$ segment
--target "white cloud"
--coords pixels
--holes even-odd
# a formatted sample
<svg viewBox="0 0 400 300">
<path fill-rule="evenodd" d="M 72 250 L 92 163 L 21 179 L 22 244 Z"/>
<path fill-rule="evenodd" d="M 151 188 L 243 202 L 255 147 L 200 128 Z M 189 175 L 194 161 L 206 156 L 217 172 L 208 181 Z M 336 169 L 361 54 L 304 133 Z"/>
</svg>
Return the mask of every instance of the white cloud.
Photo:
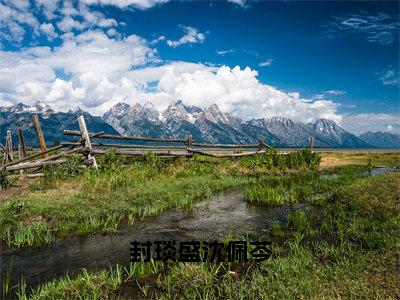
<svg viewBox="0 0 400 300">
<path fill-rule="evenodd" d="M 0 28 L 1 30 L 0 37 L 14 43 L 21 43 L 24 37 L 26 31 L 23 26 L 31 27 L 29 28 L 36 34 L 38 33 L 39 23 L 37 19 L 29 10 L 29 2 L 23 1 L 10 2 L 12 3 L 7 5 L 0 3 Z"/>
<path fill-rule="evenodd" d="M 49 20 L 54 18 L 55 14 L 54 13 L 56 10 L 58 6 L 59 0 L 35 0 L 35 4 L 43 13 Z"/>
<path fill-rule="evenodd" d="M 54 30 L 54 26 L 50 23 L 44 23 L 40 25 L 40 31 L 45 34 L 48 40 L 52 40 L 57 37 L 58 37 L 58 35 Z"/>
<path fill-rule="evenodd" d="M 335 89 L 331 90 L 328 90 L 323 93 L 328 94 L 336 96 L 340 96 L 346 94 L 346 91 Z"/>
<path fill-rule="evenodd" d="M 272 65 L 273 59 L 269 59 L 265 61 L 259 63 L 259 66 L 262 67 L 270 66 Z"/>
<path fill-rule="evenodd" d="M 163 35 L 162 35 L 157 38 L 153 39 L 150 43 L 153 45 L 154 45 L 160 42 L 160 41 L 164 41 L 165 40 L 165 36 Z"/>
<path fill-rule="evenodd" d="M 280 116 L 303 122 L 310 122 L 322 117 L 342 123 L 353 130 L 367 127 L 356 124 L 374 120 L 373 128 L 397 131 L 400 127 L 393 116 L 383 114 L 343 116 L 337 113 L 337 104 L 330 100 L 326 99 L 326 95 L 343 96 L 343 90 L 329 90 L 313 99 L 305 99 L 297 92 L 283 92 L 272 86 L 258 82 L 256 71 L 249 68 L 216 67 L 209 65 L 184 62 L 163 62 L 156 56 L 157 52 L 152 46 L 167 39 L 161 36 L 149 42 L 136 35 L 124 36 L 116 30 L 124 24 L 108 17 L 94 9 L 96 5 L 112 5 L 122 8 L 130 7 L 144 9 L 167 1 L 159 0 L 82 0 L 75 2 L 65 1 L 35 0 L 35 8 L 42 9 L 48 20 L 40 24 L 34 14 L 29 0 L 18 0 L 9 5 L 0 4 L 0 19 L 1 37 L 20 43 L 29 30 L 34 38 L 40 34 L 46 34 L 49 40 L 56 38 L 62 30 L 60 45 L 55 47 L 27 47 L 22 50 L 13 52 L 0 50 L 0 105 L 10 105 L 21 101 L 30 104 L 38 100 L 48 103 L 56 109 L 65 111 L 80 106 L 91 113 L 100 115 L 118 102 L 137 103 L 151 102 L 160 109 L 164 108 L 174 101 L 182 100 L 189 105 L 195 105 L 205 108 L 215 103 L 225 112 L 231 113 L 244 119 Z M 193 43 L 202 43 L 206 36 L 193 27 L 181 26 L 185 34 L 178 41 L 166 40 L 167 44 L 172 47 Z M 391 84 L 397 74 L 389 71 L 381 75 L 383 84 Z M 235 52 L 233 50 L 220 50 L 216 54 L 223 55 Z M 271 65 L 272 59 L 260 63 L 260 67 Z"/>
<path fill-rule="evenodd" d="M 100 31 L 89 31 L 75 37 L 73 35 L 66 38 L 60 47 L 52 49 L 45 47 L 33 47 L 23 51 L 15 52 L 0 51 L 0 77 L 5 79 L 0 82 L 0 88 L 1 92 L 0 99 L 13 103 L 21 101 L 29 104 L 39 100 L 52 104 L 56 109 L 64 110 L 81 105 L 93 110 L 95 106 L 107 101 L 121 94 L 120 87 L 126 78 L 137 85 L 137 83 L 128 78 L 131 69 L 143 66 L 149 62 L 157 62 L 154 51 L 146 46 L 146 41 L 135 35 L 129 36 L 120 40 L 112 39 Z M 65 74 L 64 78 L 57 78 L 56 73 L 60 71 Z"/>
<path fill-rule="evenodd" d="M 180 99 L 185 103 L 202 107 L 207 107 L 215 103 L 220 107 L 222 111 L 229 112 L 244 119 L 258 118 L 280 116 L 300 121 L 307 122 L 322 118 L 330 119 L 340 122 L 342 118 L 336 112 L 336 107 L 333 102 L 326 100 L 320 100 L 307 103 L 301 99 L 298 93 L 289 94 L 281 91 L 269 85 L 260 83 L 256 77 L 257 72 L 247 67 L 243 70 L 238 67 L 232 68 L 225 66 L 215 70 L 199 70 L 189 73 L 175 74 L 173 69 L 167 71 L 158 84 L 158 91 L 171 95 L 173 99 Z"/>
<path fill-rule="evenodd" d="M 380 75 L 379 79 L 382 83 L 384 85 L 398 85 L 400 82 L 400 72 L 396 73 L 397 72 L 393 69 L 388 69 L 387 71 L 380 73 Z"/>
<path fill-rule="evenodd" d="M 186 34 L 177 41 L 167 40 L 167 44 L 171 47 L 177 47 L 184 44 L 191 43 L 202 43 L 205 39 L 205 34 L 201 33 L 195 28 L 188 26 L 181 26 Z"/>
<path fill-rule="evenodd" d="M 30 104 L 40 99 L 60 110 L 66 110 L 80 106 L 95 114 L 101 114 L 119 101 L 131 103 L 149 101 L 157 107 L 164 108 L 170 103 L 179 99 L 190 105 L 197 105 L 204 108 L 216 103 L 223 111 L 232 113 L 245 119 L 266 117 L 281 116 L 305 122 L 312 121 L 319 118 L 325 118 L 340 121 L 342 117 L 337 114 L 335 104 L 328 100 L 320 100 L 307 103 L 300 97 L 299 93 L 286 93 L 258 81 L 256 71 L 249 69 L 231 68 L 224 66 L 219 68 L 184 62 L 172 62 L 158 66 L 148 67 L 149 62 L 161 63 L 155 55 L 155 50 L 148 47 L 149 43 L 135 35 L 120 39 L 111 38 L 101 31 L 88 31 L 76 36 L 72 34 L 65 36 L 62 45 L 53 49 L 46 47 L 32 47 L 19 52 L 0 51 L 0 76 L 7 79 L 0 83 L 0 101 L 15 103 L 22 101 Z M 156 83 L 156 89 L 147 90 L 150 83 Z"/>
<path fill-rule="evenodd" d="M 229 2 L 240 5 L 241 6 L 245 6 L 246 0 L 228 0 L 228 2 Z"/>
<path fill-rule="evenodd" d="M 225 56 L 227 54 L 233 53 L 236 51 L 232 49 L 229 50 L 222 50 L 216 51 L 217 54 L 221 56 Z"/>
<path fill-rule="evenodd" d="M 370 131 L 389 131 L 400 134 L 400 114 L 398 113 L 391 114 L 383 113 L 364 113 L 355 115 L 351 114 L 347 114 L 343 115 L 343 120 L 342 124 L 343 128 L 357 135 Z"/>
<path fill-rule="evenodd" d="M 157 5 L 160 4 L 168 2 L 170 0 L 79 0 L 82 2 L 89 5 L 95 4 L 106 5 L 112 5 L 121 8 L 126 8 L 131 6 L 140 9 L 148 9 Z"/>
<path fill-rule="evenodd" d="M 335 38 L 348 35 L 356 34 L 362 37 L 369 42 L 376 43 L 383 45 L 388 45 L 393 43 L 398 35 L 399 22 L 397 17 L 393 17 L 387 14 L 374 12 L 374 13 L 361 12 L 358 14 L 346 14 L 339 16 L 333 16 L 329 22 L 325 26 L 325 33 L 328 38 Z"/>
</svg>

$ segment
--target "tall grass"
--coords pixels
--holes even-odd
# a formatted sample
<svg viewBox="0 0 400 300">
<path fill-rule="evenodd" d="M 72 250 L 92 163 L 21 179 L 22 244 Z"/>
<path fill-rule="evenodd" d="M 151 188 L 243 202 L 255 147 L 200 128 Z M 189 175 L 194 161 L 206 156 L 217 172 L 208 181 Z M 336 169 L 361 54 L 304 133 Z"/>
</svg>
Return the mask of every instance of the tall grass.
<svg viewBox="0 0 400 300">
<path fill-rule="evenodd" d="M 400 174 L 387 174 L 377 177 L 345 179 L 336 178 L 323 180 L 334 186 L 321 202 L 324 221 L 317 232 L 318 236 L 310 238 L 307 232 L 311 225 L 313 216 L 300 211 L 288 216 L 285 232 L 277 223 L 270 230 L 271 235 L 284 239 L 282 243 L 273 245 L 271 258 L 261 263 L 233 264 L 224 263 L 216 264 L 157 264 L 153 262 L 148 264 L 132 264 L 129 269 L 118 268 L 92 273 L 86 271 L 74 278 L 65 277 L 42 286 L 29 295 L 23 294 L 21 300 L 29 297 L 34 299 L 83 298 L 100 299 L 117 297 L 123 286 L 130 283 L 138 288 L 140 295 L 130 296 L 163 299 L 175 299 L 179 298 L 192 299 L 262 299 L 273 298 L 284 299 L 307 298 L 363 298 L 394 299 L 398 296 L 399 268 L 398 252 L 400 224 Z M 320 185 L 314 184 L 309 186 L 320 189 Z M 275 179 L 280 185 L 285 179 Z"/>
</svg>

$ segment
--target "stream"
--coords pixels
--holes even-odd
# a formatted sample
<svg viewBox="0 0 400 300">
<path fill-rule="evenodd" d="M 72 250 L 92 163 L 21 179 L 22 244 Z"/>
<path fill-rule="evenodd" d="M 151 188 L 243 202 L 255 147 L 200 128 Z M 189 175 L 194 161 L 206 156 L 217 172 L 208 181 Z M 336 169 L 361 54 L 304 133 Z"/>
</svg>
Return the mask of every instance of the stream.
<svg viewBox="0 0 400 300">
<path fill-rule="evenodd" d="M 234 190 L 220 193 L 212 196 L 210 200 L 198 202 L 191 211 L 175 210 L 165 212 L 155 217 L 149 217 L 142 221 L 138 220 L 131 226 L 125 226 L 115 234 L 105 234 L 99 233 L 87 236 L 76 236 L 70 239 L 56 241 L 52 244 L 36 248 L 17 250 L 8 249 L 1 255 L 0 268 L 0 276 L 4 281 L 7 277 L 7 270 L 11 269 L 10 283 L 18 284 L 23 277 L 28 289 L 66 274 L 73 275 L 79 272 L 83 268 L 90 270 L 102 269 L 115 264 L 129 265 L 130 256 L 129 247 L 132 241 L 147 241 L 166 240 L 187 241 L 196 240 L 201 241 L 220 240 L 229 235 L 240 236 L 262 235 L 275 221 L 284 226 L 287 216 L 295 211 L 313 209 L 305 204 L 287 205 L 271 208 L 253 206 L 247 205 L 243 191 Z"/>
</svg>

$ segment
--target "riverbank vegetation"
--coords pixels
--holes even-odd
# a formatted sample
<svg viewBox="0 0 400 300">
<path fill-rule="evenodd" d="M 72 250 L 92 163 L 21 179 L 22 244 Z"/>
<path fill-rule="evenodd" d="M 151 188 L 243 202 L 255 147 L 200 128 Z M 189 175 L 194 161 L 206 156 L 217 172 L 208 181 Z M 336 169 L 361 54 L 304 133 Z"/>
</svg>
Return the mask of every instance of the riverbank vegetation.
<svg viewBox="0 0 400 300">
<path fill-rule="evenodd" d="M 225 188 L 240 187 L 245 190 L 247 202 L 252 205 L 266 207 L 301 204 L 313 209 L 297 211 L 287 216 L 285 222 L 273 224 L 265 235 L 257 238 L 272 241 L 272 257 L 263 262 L 205 264 L 201 263 L 135 263 L 128 267 L 114 266 L 102 271 L 92 272 L 85 270 L 73 277 L 65 276 L 29 291 L 23 282 L 12 290 L 22 299 L 99 299 L 118 298 L 201 299 L 330 298 L 362 298 L 395 299 L 399 297 L 400 235 L 400 174 L 385 174 L 374 177 L 369 176 L 373 164 L 369 160 L 364 164 L 344 166 L 318 171 L 319 156 L 306 151 L 283 157 L 276 154 L 231 160 L 198 157 L 188 160 L 163 161 L 151 156 L 129 161 L 115 156 L 112 152 L 102 158 L 100 173 L 77 169 L 73 160 L 61 167 L 53 167 L 45 170 L 45 176 L 35 181 L 25 193 L 0 202 L 0 236 L 3 243 L 11 247 L 22 247 L 50 243 L 57 238 L 65 238 L 75 234 L 87 234 L 98 231 L 115 233 L 122 222 L 131 224 L 139 218 L 158 214 L 165 210 L 178 208 L 191 209 L 196 201 Z"/>
<path fill-rule="evenodd" d="M 281 228 L 275 225 L 271 227 L 270 233 L 265 237 L 273 241 L 271 258 L 263 262 L 207 264 L 201 263 L 180 263 L 172 264 L 136 263 L 125 269 L 119 266 L 100 272 L 92 273 L 85 271 L 75 278 L 65 277 L 41 286 L 29 294 L 22 288 L 19 295 L 22 300 L 28 296 L 33 299 L 78 298 L 90 298 L 94 299 L 115 298 L 127 299 L 140 297 L 145 298 L 173 299 L 177 298 L 194 299 L 217 299 L 221 298 L 238 299 L 255 299 L 276 298 L 280 299 L 311 298 L 322 298 L 333 299 L 342 298 L 395 299 L 399 297 L 400 239 L 398 233 L 400 229 L 400 174 L 387 174 L 374 177 L 357 176 L 355 171 L 351 180 L 349 168 L 341 175 L 330 178 L 331 184 L 328 192 L 313 184 L 310 195 L 317 195 L 318 201 L 311 197 L 311 202 L 319 209 L 314 213 L 298 212 L 288 216 L 286 224 Z M 277 181 L 287 181 L 286 175 L 279 175 Z"/>
<path fill-rule="evenodd" d="M 0 241 L 10 247 L 33 246 L 50 243 L 57 238 L 66 238 L 74 234 L 89 234 L 97 231 L 108 232 L 116 232 L 123 221 L 133 224 L 134 219 L 157 215 L 167 209 L 180 208 L 190 209 L 196 200 L 210 197 L 214 193 L 221 190 L 250 184 L 267 172 L 281 172 L 287 169 L 297 170 L 314 169 L 318 166 L 319 156 L 306 150 L 283 156 L 272 151 L 266 155 L 260 155 L 232 160 L 228 159 L 216 159 L 204 157 L 166 161 L 151 155 L 138 159 L 132 159 L 116 156 L 113 151 L 99 159 L 100 171 L 82 170 L 75 159 L 69 159 L 66 164 L 59 166 L 47 166 L 44 170 L 44 177 L 38 179 L 30 185 L 29 190 L 0 202 Z"/>
</svg>

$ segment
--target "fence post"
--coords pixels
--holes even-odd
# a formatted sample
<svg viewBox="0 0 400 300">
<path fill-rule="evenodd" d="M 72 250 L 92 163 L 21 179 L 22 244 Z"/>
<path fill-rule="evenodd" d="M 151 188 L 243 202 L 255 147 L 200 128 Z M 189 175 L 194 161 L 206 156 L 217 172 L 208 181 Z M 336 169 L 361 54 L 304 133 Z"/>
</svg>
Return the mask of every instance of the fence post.
<svg viewBox="0 0 400 300">
<path fill-rule="evenodd" d="M 192 149 L 193 142 L 193 138 L 192 135 L 189 135 L 188 138 L 188 146 L 187 147 L 188 149 Z"/>
<path fill-rule="evenodd" d="M 23 158 L 27 156 L 26 149 L 24 141 L 24 138 L 22 128 L 18 128 L 19 147 L 19 151 L 20 153 L 19 158 Z"/>
<path fill-rule="evenodd" d="M 40 148 L 42 152 L 47 150 L 46 144 L 45 141 L 42 130 L 40 125 L 38 116 L 37 114 L 33 114 L 32 118 L 36 131 Z M 48 156 L 48 154 L 44 154 L 44 157 L 47 158 Z"/>
<path fill-rule="evenodd" d="M 259 138 L 258 141 L 258 150 L 261 151 L 264 146 L 264 140 L 261 138 Z"/>
<path fill-rule="evenodd" d="M 4 152 L 4 163 L 11 162 L 13 161 L 13 153 L 12 142 L 11 131 L 9 130 L 7 130 L 6 136 L 6 140 Z"/>
<path fill-rule="evenodd" d="M 81 115 L 80 117 L 79 115 L 78 121 L 82 137 L 85 141 L 85 146 L 88 150 L 86 156 L 87 160 L 91 163 L 96 170 L 98 170 L 98 166 L 96 160 L 94 156 L 92 156 L 92 146 L 90 140 L 90 138 L 83 115 Z"/>
<path fill-rule="evenodd" d="M 313 151 L 314 143 L 314 137 L 311 137 L 309 140 L 309 149 L 311 153 Z"/>
</svg>

